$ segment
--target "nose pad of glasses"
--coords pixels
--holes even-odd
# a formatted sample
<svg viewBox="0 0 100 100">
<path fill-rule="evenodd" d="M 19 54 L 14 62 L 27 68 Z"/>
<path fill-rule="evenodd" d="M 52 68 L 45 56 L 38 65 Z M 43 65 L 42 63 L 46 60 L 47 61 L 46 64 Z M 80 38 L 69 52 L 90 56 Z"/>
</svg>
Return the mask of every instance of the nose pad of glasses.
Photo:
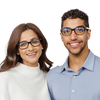
<svg viewBox="0 0 100 100">
<path fill-rule="evenodd" d="M 76 36 L 76 32 L 73 28 L 71 31 L 71 35 L 72 34 L 74 33 Z"/>
<path fill-rule="evenodd" d="M 32 42 L 28 43 L 28 49 L 33 49 L 34 46 L 30 43 Z"/>
</svg>

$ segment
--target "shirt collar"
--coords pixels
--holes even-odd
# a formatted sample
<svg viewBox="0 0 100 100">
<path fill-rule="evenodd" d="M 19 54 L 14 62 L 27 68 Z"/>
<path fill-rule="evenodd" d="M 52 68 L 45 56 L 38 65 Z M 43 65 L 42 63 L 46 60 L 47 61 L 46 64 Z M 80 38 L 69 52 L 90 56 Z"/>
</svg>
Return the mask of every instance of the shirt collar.
<svg viewBox="0 0 100 100">
<path fill-rule="evenodd" d="M 90 51 L 90 52 L 82 67 L 83 67 L 91 71 L 93 71 L 93 68 L 95 55 Z"/>
<path fill-rule="evenodd" d="M 90 50 L 89 54 L 82 67 L 87 69 L 91 71 L 93 71 L 94 59 L 94 55 Z M 72 70 L 68 67 L 68 56 L 67 59 L 63 65 L 61 66 L 60 67 L 60 72 L 63 72 L 65 70 L 70 70 L 68 71 Z"/>
</svg>

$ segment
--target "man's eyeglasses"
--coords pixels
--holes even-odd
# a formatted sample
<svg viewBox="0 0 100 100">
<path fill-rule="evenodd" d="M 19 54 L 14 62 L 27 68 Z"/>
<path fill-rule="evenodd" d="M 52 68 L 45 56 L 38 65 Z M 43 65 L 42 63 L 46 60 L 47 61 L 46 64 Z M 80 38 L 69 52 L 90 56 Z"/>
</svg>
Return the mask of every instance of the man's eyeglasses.
<svg viewBox="0 0 100 100">
<path fill-rule="evenodd" d="M 77 27 L 73 29 L 72 29 L 68 27 L 62 28 L 61 31 L 62 35 L 66 36 L 71 35 L 72 31 L 73 31 L 78 35 L 84 34 L 86 29 L 88 30 L 90 28 L 82 26 L 79 26 Z"/>
<path fill-rule="evenodd" d="M 29 44 L 30 44 L 34 47 L 36 47 L 40 45 L 40 40 L 42 39 L 38 39 L 34 38 L 29 42 L 23 41 L 19 43 L 18 44 L 18 45 L 20 49 L 24 49 L 28 48 Z"/>
</svg>

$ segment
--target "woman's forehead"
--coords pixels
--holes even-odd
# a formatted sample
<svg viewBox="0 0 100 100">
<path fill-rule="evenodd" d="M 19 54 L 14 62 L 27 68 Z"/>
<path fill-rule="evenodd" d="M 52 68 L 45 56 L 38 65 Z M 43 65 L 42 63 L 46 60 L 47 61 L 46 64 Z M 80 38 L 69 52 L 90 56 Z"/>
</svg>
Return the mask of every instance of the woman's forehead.
<svg viewBox="0 0 100 100">
<path fill-rule="evenodd" d="M 37 34 L 31 29 L 29 29 L 23 32 L 22 33 L 20 37 L 20 41 L 29 41 L 33 39 L 34 38 L 38 38 Z"/>
</svg>

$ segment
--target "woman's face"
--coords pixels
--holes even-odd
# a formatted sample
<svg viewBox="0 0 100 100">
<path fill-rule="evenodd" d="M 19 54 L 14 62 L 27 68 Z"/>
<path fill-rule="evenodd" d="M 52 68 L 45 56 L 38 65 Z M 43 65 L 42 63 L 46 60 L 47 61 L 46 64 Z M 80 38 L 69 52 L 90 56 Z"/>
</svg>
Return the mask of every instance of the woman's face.
<svg viewBox="0 0 100 100">
<path fill-rule="evenodd" d="M 42 53 L 42 44 L 41 44 L 38 46 L 34 47 L 29 43 L 28 47 L 25 49 L 19 49 L 21 48 L 18 49 L 19 53 L 20 57 L 21 56 L 23 63 L 24 64 L 28 66 L 35 67 L 39 66 L 38 65 L 38 61 Z M 33 30 L 29 29 L 23 32 L 22 33 L 20 39 L 19 43 L 20 42 L 24 42 L 23 41 L 29 42 L 33 39 L 35 39 L 33 38 L 39 39 L 37 35 Z"/>
</svg>

